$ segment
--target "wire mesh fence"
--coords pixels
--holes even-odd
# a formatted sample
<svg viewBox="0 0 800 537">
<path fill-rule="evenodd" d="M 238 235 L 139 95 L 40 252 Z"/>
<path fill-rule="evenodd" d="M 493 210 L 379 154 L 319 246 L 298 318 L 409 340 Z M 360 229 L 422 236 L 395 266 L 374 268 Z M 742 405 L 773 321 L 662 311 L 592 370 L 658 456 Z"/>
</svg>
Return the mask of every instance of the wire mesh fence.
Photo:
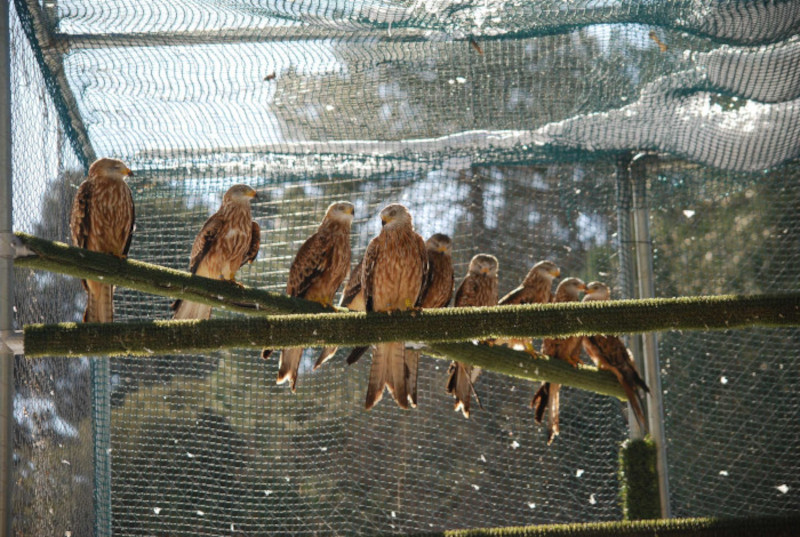
<svg viewBox="0 0 800 537">
<path fill-rule="evenodd" d="M 262 230 L 260 256 L 238 272 L 242 283 L 283 292 L 291 259 L 333 200 L 349 199 L 357 206 L 351 237 L 355 262 L 380 228 L 378 210 L 391 201 L 408 205 L 421 235 L 450 234 L 457 282 L 474 254 L 485 251 L 499 258 L 501 295 L 516 286 L 535 261 L 552 258 L 566 275 L 609 282 L 619 298 L 627 270 L 620 262 L 616 171 L 620 152 L 651 150 L 660 156 L 646 167 L 657 296 L 797 291 L 800 226 L 798 83 L 800 48 L 793 32 L 800 14 L 792 2 L 684 3 L 562 7 L 545 1 L 518 5 L 496 3 L 288 2 L 53 3 L 17 0 L 11 10 L 15 229 L 66 242 L 69 208 L 89 153 L 79 134 L 85 131 L 93 153 L 122 157 L 130 167 L 138 222 L 130 257 L 186 270 L 194 237 L 229 185 L 245 181 L 260 193 L 252 211 Z M 206 354 L 110 359 L 110 407 L 93 407 L 92 358 L 16 359 L 14 525 L 18 535 L 102 535 L 108 519 L 114 535 L 209 535 L 414 533 L 425 530 L 620 519 L 616 477 L 618 446 L 628 433 L 618 401 L 568 388 L 562 392 L 562 433 L 549 448 L 528 406 L 535 384 L 485 372 L 476 385 L 482 406 L 464 420 L 444 391 L 447 363 L 425 356 L 419 366 L 419 408 L 403 413 L 387 398 L 369 413 L 362 410 L 370 360 L 347 367 L 342 353 L 316 372 L 310 350 L 303 359 L 296 395 L 275 383 L 277 360 L 262 361 L 255 352 L 237 350 Z M 672 511 L 678 516 L 784 514 L 798 511 L 798 329 L 660 334 Z M 78 281 L 57 275 L 16 270 L 17 323 L 79 321 L 85 297 Z M 121 288 L 116 293 L 117 321 L 170 318 L 169 300 Z M 110 507 L 99 499 L 96 460 L 110 462 Z M 110 440 L 108 449 L 97 454 L 98 438 Z"/>
</svg>

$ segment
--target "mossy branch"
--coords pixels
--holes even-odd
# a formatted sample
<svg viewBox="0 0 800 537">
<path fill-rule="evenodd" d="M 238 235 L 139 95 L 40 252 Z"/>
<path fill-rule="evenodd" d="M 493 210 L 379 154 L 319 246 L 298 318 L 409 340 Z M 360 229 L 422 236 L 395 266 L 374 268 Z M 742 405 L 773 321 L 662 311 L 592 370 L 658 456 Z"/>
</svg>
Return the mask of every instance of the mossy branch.
<svg viewBox="0 0 800 537">
<path fill-rule="evenodd" d="M 618 388 L 607 381 L 604 388 L 597 379 L 611 376 L 587 370 L 574 370 L 557 361 L 523 361 L 524 354 L 498 348 L 452 343 L 496 337 L 552 337 L 601 333 L 617 334 L 667 330 L 712 330 L 760 326 L 775 327 L 800 326 L 800 293 L 770 296 L 720 296 L 480 308 L 454 308 L 389 314 L 334 313 L 313 302 L 194 276 L 187 273 L 131 260 L 123 260 L 18 233 L 20 240 L 37 255 L 15 259 L 16 265 L 53 271 L 80 277 L 96 279 L 150 293 L 187 299 L 260 317 L 198 321 L 157 321 L 107 324 L 83 324 L 29 325 L 25 327 L 25 356 L 138 355 L 208 351 L 237 348 L 338 345 L 343 346 L 364 345 L 384 341 L 427 341 L 432 353 L 522 378 L 547 380 L 619 396 Z M 270 315 L 276 311 L 295 315 Z M 581 385 L 584 373 L 589 385 Z"/>
<path fill-rule="evenodd" d="M 416 534 L 419 537 L 612 537 L 763 537 L 787 537 L 796 535 L 796 530 L 800 522 L 800 516 L 791 514 L 783 517 L 760 517 L 725 519 L 701 518 L 650 520 L 615 522 L 598 522 L 579 524 L 540 525 L 536 526 L 495 528 L 479 528 L 464 530 L 454 530 Z"/>
<path fill-rule="evenodd" d="M 64 243 L 46 240 L 16 231 L 16 236 L 24 246 L 36 254 L 15 259 L 15 266 L 45 270 L 85 279 L 92 279 L 157 295 L 186 299 L 224 309 L 256 315 L 266 315 L 278 313 L 317 313 L 331 310 L 325 308 L 318 303 L 289 297 L 282 294 L 244 287 L 226 281 L 194 276 L 187 272 L 129 259 L 122 259 L 112 256 L 70 246 Z"/>
</svg>

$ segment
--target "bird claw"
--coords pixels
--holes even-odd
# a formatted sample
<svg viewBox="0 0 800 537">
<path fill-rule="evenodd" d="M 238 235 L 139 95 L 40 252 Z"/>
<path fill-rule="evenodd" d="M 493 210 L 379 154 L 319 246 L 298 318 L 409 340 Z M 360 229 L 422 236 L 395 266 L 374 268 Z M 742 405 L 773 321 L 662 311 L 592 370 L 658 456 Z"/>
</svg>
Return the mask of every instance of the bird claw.
<svg viewBox="0 0 800 537">
<path fill-rule="evenodd" d="M 545 357 L 542 353 L 538 352 L 533 346 L 532 342 L 527 342 L 524 346 L 524 351 L 533 357 L 539 359 Z"/>
</svg>

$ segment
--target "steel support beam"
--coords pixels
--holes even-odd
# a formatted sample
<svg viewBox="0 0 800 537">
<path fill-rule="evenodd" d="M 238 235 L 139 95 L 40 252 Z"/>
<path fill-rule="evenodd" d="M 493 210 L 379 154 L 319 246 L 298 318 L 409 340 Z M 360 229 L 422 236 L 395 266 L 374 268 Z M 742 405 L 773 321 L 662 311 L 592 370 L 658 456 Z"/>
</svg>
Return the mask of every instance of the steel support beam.
<svg viewBox="0 0 800 537">
<path fill-rule="evenodd" d="M 647 419 L 649 432 L 657 447 L 657 465 L 659 493 L 661 504 L 661 514 L 663 518 L 671 518 L 671 511 L 669 497 L 669 486 L 664 418 L 663 392 L 661 386 L 660 369 L 656 333 L 649 332 L 636 337 L 641 341 L 645 381 L 650 389 L 650 395 L 647 399 Z M 655 296 L 653 261 L 653 251 L 649 228 L 649 212 L 647 198 L 647 186 L 646 165 L 649 155 L 643 153 L 633 158 L 630 167 L 630 178 L 632 189 L 632 206 L 639 298 L 651 298 Z"/>
</svg>

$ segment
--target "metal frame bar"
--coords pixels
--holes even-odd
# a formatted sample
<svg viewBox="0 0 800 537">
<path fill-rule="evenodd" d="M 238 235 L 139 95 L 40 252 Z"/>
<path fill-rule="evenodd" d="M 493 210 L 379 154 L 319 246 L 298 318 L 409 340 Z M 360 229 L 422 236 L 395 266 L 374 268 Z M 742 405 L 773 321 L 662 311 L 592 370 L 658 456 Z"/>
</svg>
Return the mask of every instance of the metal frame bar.
<svg viewBox="0 0 800 537">
<path fill-rule="evenodd" d="M 63 61 L 63 53 L 50 31 L 45 13 L 37 0 L 15 0 L 16 9 L 40 67 L 49 93 L 53 100 L 64 130 L 69 138 L 73 149 L 86 170 L 97 157 L 89 137 L 87 129 L 81 117 L 77 102 L 65 75 Z"/>
<path fill-rule="evenodd" d="M 13 265 L 14 249 L 11 242 L 14 237 L 12 230 L 12 182 L 11 109 L 10 16 L 8 3 L 3 0 L 0 4 L 0 201 L 0 265 L 0 483 L 0 535 L 12 535 L 12 500 L 14 488 L 13 483 L 14 428 L 13 403 L 15 390 L 14 379 L 14 352 L 7 342 L 13 335 L 13 310 L 14 298 Z"/>
<path fill-rule="evenodd" d="M 656 461 L 662 518 L 671 518 L 671 513 L 664 419 L 664 407 L 656 333 L 649 332 L 636 337 L 641 342 L 645 381 L 651 389 L 647 404 L 647 419 L 649 432 L 656 445 Z M 647 183 L 646 168 L 650 155 L 646 153 L 640 153 L 632 159 L 630 167 L 630 178 L 632 189 L 632 214 L 635 239 L 636 264 L 638 276 L 638 290 L 639 298 L 650 298 L 655 297 L 652 243 L 649 228 L 649 213 L 647 199 Z"/>
</svg>

